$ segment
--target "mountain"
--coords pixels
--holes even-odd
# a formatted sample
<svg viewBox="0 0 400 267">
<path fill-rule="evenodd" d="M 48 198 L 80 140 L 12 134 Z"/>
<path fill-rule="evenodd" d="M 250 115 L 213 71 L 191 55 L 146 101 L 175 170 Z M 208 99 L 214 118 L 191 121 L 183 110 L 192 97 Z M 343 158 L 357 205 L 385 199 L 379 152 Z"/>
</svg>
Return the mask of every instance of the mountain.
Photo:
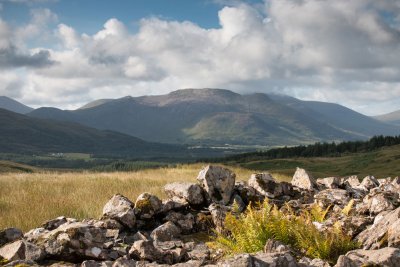
<svg viewBox="0 0 400 267">
<path fill-rule="evenodd" d="M 78 109 L 83 109 L 92 108 L 103 104 L 109 102 L 113 100 L 114 99 L 101 99 L 93 101 L 89 103 L 88 103 Z"/>
<path fill-rule="evenodd" d="M 304 101 L 291 97 L 283 95 L 271 95 L 270 97 L 276 101 L 298 111 L 319 121 L 323 121 L 327 123 L 331 126 L 337 129 L 359 137 L 359 138 L 364 139 L 376 135 L 384 134 L 389 135 L 396 135 L 400 133 L 400 128 L 386 123 L 383 123 L 373 118 L 366 116 L 348 108 L 338 104 L 314 101 Z"/>
<path fill-rule="evenodd" d="M 99 129 L 116 131 L 138 137 L 148 141 L 167 143 L 209 144 L 214 145 L 228 144 L 251 145 L 288 145 L 309 143 L 322 141 L 365 139 L 375 134 L 396 134 L 400 133 L 400 127 L 386 124 L 375 120 L 339 105 L 329 103 L 301 101 L 294 98 L 261 94 L 241 95 L 224 89 L 186 89 L 175 91 L 166 95 L 134 97 L 126 97 L 109 101 L 89 108 L 68 111 L 49 109 L 44 108 L 30 112 L 29 116 L 75 122 Z"/>
<path fill-rule="evenodd" d="M 398 110 L 393 112 L 381 115 L 376 116 L 372 117 L 383 122 L 390 123 L 396 125 L 400 125 L 400 110 Z"/>
<path fill-rule="evenodd" d="M 34 109 L 18 102 L 8 97 L 4 96 L 0 96 L 0 108 L 1 108 L 12 111 L 17 113 L 24 114 L 31 112 Z"/>
<path fill-rule="evenodd" d="M 74 123 L 34 118 L 12 112 L 4 109 L 0 109 L 0 153 L 30 153 L 30 154 L 50 152 L 73 152 L 88 153 L 103 156 L 124 156 L 145 158 L 146 157 L 155 157 L 170 156 L 185 154 L 186 148 L 175 145 L 168 145 L 146 142 L 140 139 L 124 134 L 111 131 L 102 131 Z"/>
</svg>

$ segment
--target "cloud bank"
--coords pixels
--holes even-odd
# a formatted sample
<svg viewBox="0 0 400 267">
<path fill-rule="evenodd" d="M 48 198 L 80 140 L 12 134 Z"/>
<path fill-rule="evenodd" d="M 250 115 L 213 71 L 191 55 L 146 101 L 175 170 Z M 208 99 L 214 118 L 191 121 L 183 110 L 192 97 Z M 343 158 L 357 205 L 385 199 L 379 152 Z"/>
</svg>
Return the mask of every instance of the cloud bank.
<svg viewBox="0 0 400 267">
<path fill-rule="evenodd" d="M 218 13 L 220 28 L 205 29 L 190 21 L 181 22 L 152 17 L 141 19 L 139 29 L 133 33 L 128 26 L 116 18 L 110 18 L 97 33 L 89 35 L 58 21 L 58 17 L 49 10 L 37 10 L 32 13 L 32 22 L 17 29 L 11 29 L 7 22 L 0 21 L 0 95 L 10 95 L 32 105 L 53 105 L 58 107 L 75 107 L 88 101 L 99 98 L 117 98 L 125 95 L 162 94 L 181 88 L 204 88 L 205 87 L 230 89 L 240 93 L 265 92 L 285 93 L 303 99 L 337 102 L 368 114 L 381 113 L 400 107 L 400 3 L 394 0 L 269 0 L 262 7 L 239 3 L 231 6 L 225 6 Z M 57 25 L 53 29 L 48 26 L 50 22 Z M 33 40 L 41 45 L 28 45 Z"/>
</svg>

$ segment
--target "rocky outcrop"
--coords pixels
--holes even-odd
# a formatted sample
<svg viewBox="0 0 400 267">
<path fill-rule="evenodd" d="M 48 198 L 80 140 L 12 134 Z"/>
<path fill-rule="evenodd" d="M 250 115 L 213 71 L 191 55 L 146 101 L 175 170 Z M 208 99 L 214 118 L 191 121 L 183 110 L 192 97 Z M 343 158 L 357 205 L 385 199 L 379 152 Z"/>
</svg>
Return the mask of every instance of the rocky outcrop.
<svg viewBox="0 0 400 267">
<path fill-rule="evenodd" d="M 235 181 L 236 175 L 228 169 L 218 166 L 208 166 L 201 170 L 197 178 L 197 179 L 201 184 L 205 191 L 209 201 L 220 204 L 225 205 L 229 204 L 232 195 L 234 190 Z"/>
<path fill-rule="evenodd" d="M 0 231 L 0 260 L 10 261 L 7 266 L 16 266 L 21 263 L 30 266 L 39 266 L 43 263 L 55 262 L 56 266 L 112 266 L 144 266 L 148 267 L 171 266 L 185 267 L 194 266 L 252 266 L 329 267 L 328 263 L 322 260 L 304 257 L 304 251 L 298 251 L 278 241 L 271 239 L 266 242 L 263 251 L 251 254 L 242 254 L 229 258 L 221 258 L 218 250 L 209 249 L 206 244 L 195 237 L 216 232 L 227 233 L 224 226 L 226 215 L 239 216 L 251 203 L 253 205 L 266 199 L 278 209 L 289 210 L 294 214 L 300 214 L 304 209 L 309 210 L 316 207 L 327 213 L 325 220 L 312 223 L 320 232 L 338 227 L 361 244 L 362 249 L 351 251 L 341 256 L 336 264 L 337 267 L 369 266 L 399 266 L 400 232 L 400 178 L 377 179 L 372 176 L 367 176 L 360 182 L 356 176 L 344 177 L 328 177 L 315 180 L 311 174 L 303 169 L 297 168 L 291 183 L 277 181 L 268 173 L 253 174 L 247 182 L 235 182 L 235 174 L 228 169 L 218 166 L 207 166 L 201 170 L 197 178 L 199 183 L 184 183 L 176 182 L 165 185 L 164 190 L 168 199 L 162 200 L 150 193 L 144 193 L 138 196 L 134 203 L 126 197 L 119 194 L 114 195 L 105 205 L 100 220 L 79 220 L 62 216 L 48 221 L 24 234 L 19 229 L 11 228 Z"/>
</svg>

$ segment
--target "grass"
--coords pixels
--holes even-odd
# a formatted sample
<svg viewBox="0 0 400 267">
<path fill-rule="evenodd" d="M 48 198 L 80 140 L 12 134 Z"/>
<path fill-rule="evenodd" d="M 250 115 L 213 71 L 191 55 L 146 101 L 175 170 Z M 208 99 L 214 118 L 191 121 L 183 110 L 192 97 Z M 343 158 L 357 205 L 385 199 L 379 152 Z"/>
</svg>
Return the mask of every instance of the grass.
<svg viewBox="0 0 400 267">
<path fill-rule="evenodd" d="M 117 193 L 121 193 L 133 201 L 135 201 L 138 195 L 144 192 L 150 192 L 162 198 L 165 197 L 163 190 L 165 184 L 176 181 L 189 181 L 194 182 L 203 164 L 193 164 L 191 165 L 179 165 L 173 168 L 148 169 L 135 172 L 96 173 L 92 172 L 71 173 L 49 172 L 21 173 L 6 173 L 0 174 L 0 229 L 11 226 L 20 228 L 25 231 L 39 226 L 45 221 L 63 215 L 80 219 L 85 218 L 97 218 L 101 216 L 102 208 L 111 196 Z M 241 168 L 231 168 L 237 175 L 237 180 L 248 180 L 252 171 Z"/>
<path fill-rule="evenodd" d="M 259 207 L 252 208 L 250 205 L 246 213 L 238 215 L 228 214 L 225 220 L 225 231 L 222 233 L 217 233 L 214 246 L 222 248 L 226 254 L 249 253 L 257 252 L 262 250 L 268 239 L 274 239 L 292 247 L 306 256 L 326 260 L 333 264 L 336 262 L 339 256 L 349 251 L 358 247 L 357 243 L 352 241 L 351 237 L 346 235 L 339 229 L 326 230 L 322 232 L 318 231 L 312 222 L 315 218 L 324 219 L 327 211 L 322 209 L 318 210 L 313 207 L 313 211 L 303 211 L 301 215 L 296 215 L 290 211 L 284 212 L 271 205 L 266 201 Z"/>
<path fill-rule="evenodd" d="M 373 175 L 378 177 L 397 176 L 400 172 L 400 145 L 395 145 L 397 146 L 386 147 L 373 152 L 358 153 L 346 155 L 341 157 L 327 157 L 305 158 L 278 159 L 270 160 L 261 160 L 246 162 L 228 162 L 227 164 L 255 170 L 268 170 L 274 173 L 280 173 L 286 175 L 291 175 L 296 167 L 302 167 L 312 172 L 315 177 L 343 176 L 350 175 L 358 175 L 362 177 L 369 175 Z"/>
</svg>

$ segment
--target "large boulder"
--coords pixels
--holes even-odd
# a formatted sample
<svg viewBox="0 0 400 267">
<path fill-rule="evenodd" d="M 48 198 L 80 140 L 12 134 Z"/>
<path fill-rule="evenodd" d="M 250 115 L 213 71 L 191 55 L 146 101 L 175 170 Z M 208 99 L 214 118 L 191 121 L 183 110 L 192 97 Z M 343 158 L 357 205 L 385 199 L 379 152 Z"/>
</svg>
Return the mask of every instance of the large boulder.
<svg viewBox="0 0 400 267">
<path fill-rule="evenodd" d="M 203 193 L 203 189 L 197 184 L 190 183 L 184 182 L 174 182 L 176 183 L 172 183 L 165 185 L 164 190 L 167 196 L 171 198 L 176 197 L 181 198 L 187 201 L 190 205 L 194 206 L 198 206 L 202 204 L 203 204 L 204 200 Z"/>
<path fill-rule="evenodd" d="M 14 241 L 23 237 L 23 233 L 20 229 L 14 228 L 5 228 L 7 229 L 0 230 L 0 247 L 7 243 Z"/>
<path fill-rule="evenodd" d="M 337 177 L 328 177 L 324 178 L 320 178 L 316 180 L 316 183 L 323 189 L 336 189 L 340 187 L 341 185 L 341 178 Z"/>
<path fill-rule="evenodd" d="M 368 228 L 360 233 L 355 239 L 362 244 L 363 249 L 378 249 L 382 248 L 386 246 L 393 247 L 400 247 L 400 207 L 394 210 L 389 212 L 385 211 L 378 215 L 376 217 L 373 225 Z"/>
<path fill-rule="evenodd" d="M 103 209 L 103 219 L 108 218 L 113 219 L 119 222 L 126 227 L 131 229 L 135 227 L 136 218 L 135 215 L 134 204 L 127 198 L 119 194 L 116 194 L 107 202 Z M 62 224 L 57 223 L 58 226 L 54 228 L 53 227 L 48 230 L 55 229 Z"/>
<path fill-rule="evenodd" d="M 343 207 L 350 201 L 349 196 L 347 191 L 342 189 L 326 189 L 322 191 L 321 191 L 314 195 L 315 202 L 320 206 L 324 208 L 325 208 L 331 205 L 337 205 L 341 207 Z"/>
<path fill-rule="evenodd" d="M 135 203 L 135 211 L 140 219 L 143 219 L 148 220 L 153 218 L 154 216 L 162 211 L 162 201 L 156 196 L 149 193 L 141 193 L 143 194 L 139 195 Z"/>
<path fill-rule="evenodd" d="M 271 174 L 267 173 L 254 173 L 256 174 L 252 174 L 248 182 L 248 185 L 252 187 L 260 194 L 269 198 L 275 198 L 287 195 L 292 195 L 293 193 L 292 186 L 288 183 L 283 182 L 281 183 L 277 182 L 272 176 Z"/>
<path fill-rule="evenodd" d="M 318 188 L 317 184 L 313 176 L 304 169 L 297 167 L 294 175 L 291 182 L 292 185 L 302 189 L 309 190 L 314 190 Z"/>
<path fill-rule="evenodd" d="M 365 188 L 366 190 L 370 190 L 374 188 L 379 186 L 379 181 L 373 176 L 366 176 L 362 181 L 360 185 L 361 186 Z"/>
<path fill-rule="evenodd" d="M 215 166 L 209 165 L 202 169 L 199 173 L 197 179 L 201 184 L 207 194 L 209 201 L 226 205 L 230 202 L 232 194 L 234 190 L 235 180 L 236 175 L 228 169 L 219 166 Z"/>
<path fill-rule="evenodd" d="M 373 266 L 396 267 L 400 266 L 400 249 L 387 247 L 377 250 L 364 250 L 360 249 L 351 251 L 344 255 L 340 256 L 335 267 L 350 267 Z"/>
<path fill-rule="evenodd" d="M 397 207 L 399 206 L 399 194 L 396 192 L 387 191 L 383 191 L 377 190 L 378 191 L 374 192 L 373 193 L 371 189 L 371 193 L 366 196 L 363 200 L 363 202 L 368 210 L 370 214 L 375 215 L 380 213 L 384 211 L 393 210 Z"/>
<path fill-rule="evenodd" d="M 42 260 L 45 256 L 45 254 L 43 250 L 39 247 L 34 244 L 28 242 L 23 240 L 19 240 L 12 243 L 10 243 L 0 248 L 0 257 L 1 257 L 8 260 L 9 261 L 22 260 L 27 260 L 38 261 Z"/>
</svg>

